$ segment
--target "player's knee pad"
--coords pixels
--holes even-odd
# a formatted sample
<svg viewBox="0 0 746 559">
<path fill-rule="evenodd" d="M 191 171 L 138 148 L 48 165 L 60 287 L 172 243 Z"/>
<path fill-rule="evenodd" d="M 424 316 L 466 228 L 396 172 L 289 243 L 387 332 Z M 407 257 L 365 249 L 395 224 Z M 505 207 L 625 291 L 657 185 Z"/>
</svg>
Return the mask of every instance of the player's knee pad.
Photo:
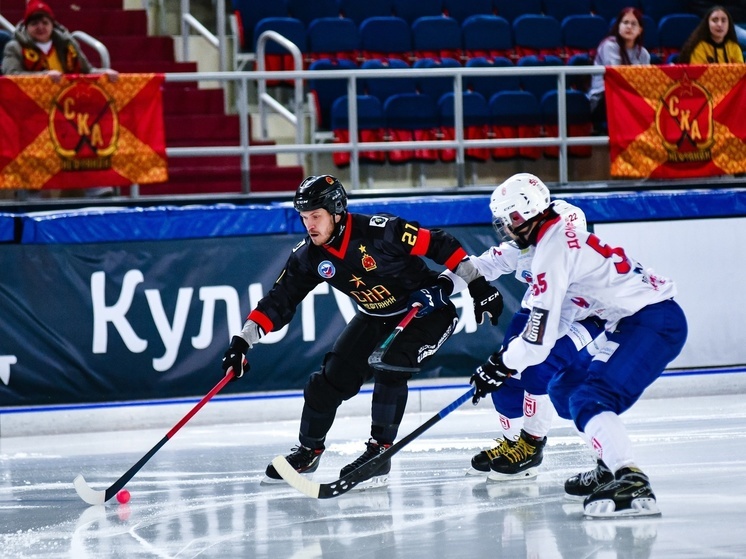
<svg viewBox="0 0 746 559">
<path fill-rule="evenodd" d="M 317 411 L 323 412 L 335 409 L 345 400 L 350 399 L 358 393 L 362 385 L 367 379 L 369 369 L 361 370 L 338 355 L 330 352 L 326 354 L 321 371 L 312 374 L 307 383 L 304 390 L 304 395 L 306 403 Z"/>
<path fill-rule="evenodd" d="M 375 367 L 374 374 L 376 382 L 386 386 L 399 386 L 407 384 L 408 380 L 412 378 L 412 373 L 401 371 Z"/>
</svg>

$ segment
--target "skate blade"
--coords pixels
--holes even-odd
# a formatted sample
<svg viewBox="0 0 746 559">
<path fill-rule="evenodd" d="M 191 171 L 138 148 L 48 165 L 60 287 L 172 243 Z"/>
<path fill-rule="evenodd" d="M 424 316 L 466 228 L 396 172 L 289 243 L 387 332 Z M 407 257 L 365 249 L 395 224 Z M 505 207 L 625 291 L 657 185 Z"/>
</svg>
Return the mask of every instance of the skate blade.
<svg viewBox="0 0 746 559">
<path fill-rule="evenodd" d="M 260 485 L 264 486 L 267 485 L 280 485 L 284 484 L 287 485 L 287 482 L 282 478 L 277 479 L 269 477 L 265 474 L 264 478 L 260 481 Z M 310 479 L 314 479 L 312 473 L 302 474 Z"/>
<path fill-rule="evenodd" d="M 384 474 L 386 475 L 374 476 L 360 483 L 353 488 L 352 491 L 364 491 L 388 486 L 388 474 Z"/>
<path fill-rule="evenodd" d="M 661 512 L 654 498 L 639 498 L 632 501 L 630 507 L 617 510 L 615 502 L 611 499 L 604 499 L 592 502 L 584 506 L 584 516 L 591 518 L 612 518 L 661 515 Z"/>
<path fill-rule="evenodd" d="M 470 467 L 465 473 L 466 476 L 477 476 L 486 477 L 488 474 L 488 472 L 475 469 L 474 467 Z"/>
<path fill-rule="evenodd" d="M 487 477 L 489 481 L 503 482 L 508 481 L 513 481 L 517 480 L 521 481 L 537 477 L 539 469 L 534 467 L 515 474 L 504 474 L 491 470 Z"/>
</svg>

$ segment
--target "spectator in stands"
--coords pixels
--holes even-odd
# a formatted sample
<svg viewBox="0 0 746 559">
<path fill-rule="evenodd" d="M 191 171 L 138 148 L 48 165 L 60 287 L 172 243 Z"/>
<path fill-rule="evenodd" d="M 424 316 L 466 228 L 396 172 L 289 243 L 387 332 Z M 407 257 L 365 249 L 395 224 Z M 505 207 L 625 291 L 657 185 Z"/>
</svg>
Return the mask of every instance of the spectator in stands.
<svg viewBox="0 0 746 559">
<path fill-rule="evenodd" d="M 53 11 L 46 3 L 38 0 L 32 0 L 27 5 L 23 21 L 16 28 L 13 39 L 5 47 L 3 54 L 2 71 L 3 75 L 14 75 L 34 73 L 46 73 L 54 82 L 59 82 L 63 74 L 86 74 L 96 72 L 106 73 L 111 81 L 116 81 L 119 73 L 110 69 L 95 70 L 81 50 L 79 45 L 67 29 L 56 21 Z"/>
<path fill-rule="evenodd" d="M 742 49 L 746 50 L 746 2 L 743 0 L 723 0 L 719 2 L 711 2 L 704 0 L 689 0 L 687 3 L 688 10 L 704 18 L 712 7 L 718 5 L 727 10 L 735 23 L 733 26 L 735 30 L 738 42 Z M 745 27 L 739 27 L 740 24 Z"/>
<path fill-rule="evenodd" d="M 627 7 L 620 11 L 608 36 L 604 38 L 598 46 L 594 64 L 606 66 L 627 65 L 643 65 L 650 64 L 650 54 L 643 45 L 644 31 L 642 13 L 637 8 Z M 604 75 L 593 75 L 589 93 L 589 97 L 595 133 L 605 133 L 606 125 L 606 111 Z"/>
<path fill-rule="evenodd" d="M 714 6 L 708 12 L 683 45 L 678 61 L 682 64 L 697 64 L 744 63 L 744 57 L 740 46 L 737 41 L 736 34 L 732 18 L 729 12 L 721 6 Z"/>
</svg>

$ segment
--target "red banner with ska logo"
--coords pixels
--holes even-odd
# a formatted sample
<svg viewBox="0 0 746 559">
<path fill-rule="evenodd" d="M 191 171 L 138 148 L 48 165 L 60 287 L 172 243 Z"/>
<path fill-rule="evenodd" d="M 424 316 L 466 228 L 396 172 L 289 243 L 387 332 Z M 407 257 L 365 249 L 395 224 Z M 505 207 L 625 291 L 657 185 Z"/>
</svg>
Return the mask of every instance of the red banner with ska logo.
<svg viewBox="0 0 746 559">
<path fill-rule="evenodd" d="M 622 178 L 683 178 L 742 173 L 746 172 L 746 119 L 743 114 L 746 103 L 746 66 L 741 64 L 606 67 L 606 96 L 610 142 L 611 176 Z"/>
<path fill-rule="evenodd" d="M 114 84 L 105 76 L 65 76 L 56 84 L 47 76 L 16 76 L 0 78 L 0 189 L 77 188 L 99 186 L 124 186 L 167 181 L 167 172 L 162 97 L 163 76 L 154 74 L 121 74 Z"/>
</svg>

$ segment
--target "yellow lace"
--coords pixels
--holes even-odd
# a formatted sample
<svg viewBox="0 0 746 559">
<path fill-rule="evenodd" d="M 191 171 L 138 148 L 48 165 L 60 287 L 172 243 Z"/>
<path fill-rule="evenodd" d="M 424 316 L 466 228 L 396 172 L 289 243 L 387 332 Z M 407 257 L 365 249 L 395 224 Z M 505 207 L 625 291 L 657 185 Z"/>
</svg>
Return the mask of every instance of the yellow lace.
<svg viewBox="0 0 746 559">
<path fill-rule="evenodd" d="M 500 439 L 495 439 L 498 444 L 497 446 L 491 449 L 486 450 L 485 452 L 490 461 L 495 460 L 499 456 L 509 450 L 512 446 L 508 440 L 504 438 Z"/>
<path fill-rule="evenodd" d="M 519 462 L 530 456 L 534 455 L 536 452 L 536 446 L 529 443 L 522 437 L 514 444 L 510 446 L 503 454 L 510 462 L 514 463 Z"/>
</svg>

